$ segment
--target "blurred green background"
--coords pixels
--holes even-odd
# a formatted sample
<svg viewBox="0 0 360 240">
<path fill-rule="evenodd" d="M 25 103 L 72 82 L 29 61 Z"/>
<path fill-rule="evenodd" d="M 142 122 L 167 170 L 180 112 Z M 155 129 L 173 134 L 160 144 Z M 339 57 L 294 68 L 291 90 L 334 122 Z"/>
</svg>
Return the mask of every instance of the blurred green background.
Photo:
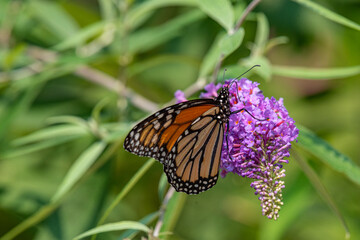
<svg viewBox="0 0 360 240">
<path fill-rule="evenodd" d="M 105 0 L 23 0 L 0 0 L 0 237 L 29 217 L 50 206 L 49 213 L 29 225 L 16 239 L 70 239 L 96 225 L 106 209 L 147 159 L 124 152 L 122 145 L 123 139 L 134 123 L 172 100 L 174 92 L 179 88 L 193 94 L 189 98 L 197 98 L 204 83 L 210 81 L 218 58 L 216 40 L 229 31 L 226 10 L 232 10 L 234 23 L 250 1 L 219 1 L 220 6 L 211 10 L 198 1 L 188 0 L 157 1 Z M 291 117 L 299 124 L 310 129 L 360 166 L 360 80 L 360 31 L 337 23 L 295 1 L 279 0 L 261 2 L 242 25 L 245 35 L 232 48 L 222 65 L 228 69 L 227 77 L 239 75 L 252 64 L 262 64 L 261 68 L 246 75 L 249 79 L 259 82 L 265 96 L 278 98 L 282 97 Z M 291 157 L 286 172 L 283 206 L 278 221 L 269 220 L 261 215 L 260 203 L 249 186 L 249 180 L 231 174 L 220 180 L 214 188 L 197 196 L 178 195 L 182 199 L 177 202 L 169 239 L 345 239 L 345 231 L 339 219 L 318 193 L 297 162 Z M 297 152 L 314 170 L 348 224 L 352 239 L 360 239 L 360 193 L 358 184 L 294 143 Z M 156 162 L 112 211 L 106 222 L 129 220 L 137 221 L 161 207 L 158 189 L 162 166 Z M 360 2 L 356 0 L 318 0 L 318 4 L 360 24 Z M 76 176 L 69 169 L 82 157 L 89 166 L 74 170 L 79 175 L 70 180 L 65 176 Z M 99 235 L 98 239 L 121 239 L 122 232 L 116 231 Z M 218 77 L 222 81 L 222 70 Z M 154 221 L 147 225 L 154 227 Z M 299 70 L 291 67 L 304 67 Z"/>
</svg>

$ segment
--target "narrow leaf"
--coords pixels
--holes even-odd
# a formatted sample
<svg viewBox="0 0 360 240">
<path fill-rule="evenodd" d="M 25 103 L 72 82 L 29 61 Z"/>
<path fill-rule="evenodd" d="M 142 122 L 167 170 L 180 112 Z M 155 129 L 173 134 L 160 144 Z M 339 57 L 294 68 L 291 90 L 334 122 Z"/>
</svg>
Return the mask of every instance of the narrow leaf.
<svg viewBox="0 0 360 240">
<path fill-rule="evenodd" d="M 222 26 L 224 27 L 227 32 L 231 34 L 233 30 L 234 18 L 234 11 L 233 11 L 231 3 L 227 0 L 197 0 L 197 2 L 201 10 L 203 10 L 206 14 L 217 22 Z"/>
<path fill-rule="evenodd" d="M 344 174 L 351 180 L 356 184 L 360 184 L 360 167 L 355 164 L 351 159 L 339 152 L 326 142 L 314 134 L 314 133 L 302 126 L 298 126 L 300 131 L 298 139 L 298 143 L 301 147 L 310 152 L 324 162 L 330 166 L 335 170 Z"/>
<path fill-rule="evenodd" d="M 163 224 L 161 228 L 160 233 L 171 232 L 174 228 L 186 201 L 187 195 L 183 193 L 175 192 L 170 200 L 169 200 L 164 217 Z M 160 235 L 160 239 L 166 239 L 167 235 Z"/>
<path fill-rule="evenodd" d="M 268 41 L 265 49 L 265 53 L 272 49 L 273 48 L 279 45 L 288 43 L 289 41 L 288 37 L 282 36 L 278 36 L 280 37 L 273 38 Z"/>
<path fill-rule="evenodd" d="M 67 55 L 62 58 L 57 59 L 57 63 L 51 63 L 46 66 L 46 71 L 41 70 L 39 73 L 22 78 L 18 78 L 17 81 L 13 81 L 13 88 L 18 91 L 27 89 L 33 86 L 37 86 L 37 85 L 52 79 L 74 72 L 76 68 L 82 65 L 91 62 L 96 58 L 86 58 L 75 55 Z M 97 56 L 96 60 L 100 60 Z"/>
<path fill-rule="evenodd" d="M 127 24 L 131 29 L 135 28 L 144 21 L 144 18 L 148 17 L 150 13 L 151 13 L 155 10 L 162 7 L 177 6 L 196 6 L 196 0 L 148 0 L 150 1 L 145 1 L 129 10 L 126 20 L 125 20 Z"/>
<path fill-rule="evenodd" d="M 360 25 L 336 13 L 312 1 L 308 0 L 292 0 L 308 8 L 322 16 L 332 21 L 340 24 L 354 29 L 360 31 Z"/>
<path fill-rule="evenodd" d="M 131 43 L 128 50 L 130 53 L 134 53 L 143 52 L 155 47 L 179 35 L 182 28 L 206 16 L 200 11 L 198 10 L 193 10 L 174 19 L 158 27 L 148 28 L 144 30 L 138 31 L 133 34 L 129 36 L 129 42 Z"/>
<path fill-rule="evenodd" d="M 54 50 L 61 51 L 80 46 L 88 40 L 99 34 L 104 31 L 104 30 L 109 23 L 104 21 L 100 21 L 90 25 L 83 28 L 78 32 L 65 39 L 61 42 L 53 47 Z"/>
<path fill-rule="evenodd" d="M 42 89 L 43 85 L 36 86 L 32 85 L 22 91 L 20 91 L 14 97 L 10 90 L 8 96 L 6 92 L 4 93 L 5 97 L 9 99 L 6 104 L 2 103 L 1 105 L 0 120 L 0 136 L 4 136 L 6 132 L 10 129 L 10 126 L 14 123 L 15 119 L 24 114 Z"/>
<path fill-rule="evenodd" d="M 148 233 L 150 230 L 147 226 L 141 223 L 133 221 L 120 221 L 122 222 L 111 223 L 102 225 L 98 227 L 92 229 L 81 234 L 74 238 L 74 240 L 82 239 L 83 238 L 96 234 L 107 232 L 131 229 L 142 231 Z"/>
<path fill-rule="evenodd" d="M 119 203 L 129 192 L 141 178 L 149 169 L 155 162 L 156 161 L 152 158 L 151 158 L 139 169 L 124 187 L 119 193 L 110 205 L 105 211 L 98 223 L 98 225 L 102 224 L 113 210 Z"/>
<path fill-rule="evenodd" d="M 255 45 L 253 50 L 252 48 L 252 53 L 250 54 L 254 57 L 263 55 L 269 38 L 269 24 L 265 14 L 261 13 L 258 13 L 257 16 L 257 26 L 255 40 Z"/>
<path fill-rule="evenodd" d="M 17 139 L 12 142 L 13 145 L 18 146 L 19 146 L 39 141 L 49 140 L 63 136 L 81 136 L 87 133 L 86 129 L 82 128 L 78 126 L 68 125 L 62 125 L 58 126 L 52 126 L 38 131 L 26 136 Z"/>
<path fill-rule="evenodd" d="M 47 123 L 52 124 L 71 124 L 83 127 L 87 127 L 87 122 L 83 119 L 79 117 L 68 115 L 63 115 L 59 116 L 51 117 L 47 119 Z"/>
<path fill-rule="evenodd" d="M 232 35 L 231 36 L 223 34 L 220 33 L 215 40 L 213 44 L 204 59 L 201 65 L 200 70 L 199 77 L 204 77 L 211 72 L 216 65 L 222 55 L 226 57 L 236 50 L 241 44 L 243 40 L 244 35 L 244 31 L 241 27 L 239 30 Z"/>
<path fill-rule="evenodd" d="M 71 167 L 64 179 L 63 181 L 54 195 L 51 200 L 51 202 L 55 202 L 71 189 L 73 185 L 77 182 L 95 161 L 100 155 L 106 147 L 106 143 L 102 142 L 94 142 L 89 148 L 84 151 L 74 163 Z"/>
<path fill-rule="evenodd" d="M 19 148 L 10 149 L 1 154 L 2 159 L 3 158 L 13 158 L 18 157 L 22 155 L 28 154 L 48 148 L 62 144 L 73 140 L 79 137 L 78 135 L 71 135 L 67 136 L 61 136 L 54 138 L 48 139 L 47 141 L 43 141 L 29 145 L 25 146 L 17 147 Z"/>
<path fill-rule="evenodd" d="M 159 214 L 158 212 L 154 212 L 150 214 L 149 214 L 140 220 L 138 221 L 141 223 L 147 225 L 154 221 L 157 218 Z M 129 238 L 130 239 L 140 232 L 140 230 L 136 230 L 132 229 L 124 232 L 123 234 L 118 237 L 118 240 L 121 240 Z"/>
<path fill-rule="evenodd" d="M 346 222 L 338 207 L 334 201 L 321 181 L 316 173 L 306 161 L 294 151 L 292 151 L 291 155 L 295 158 L 302 169 L 307 176 L 318 193 L 323 199 L 325 203 L 326 203 L 339 219 L 343 226 L 346 233 L 346 236 L 350 236 L 349 230 Z"/>
<path fill-rule="evenodd" d="M 272 70 L 273 74 L 286 77 L 297 78 L 301 78 L 315 80 L 327 80 L 331 79 L 344 78 L 354 76 L 360 74 L 360 65 L 356 66 L 337 68 L 326 68 L 322 69 L 316 68 L 294 67 L 286 66 L 272 66 Z"/>
<path fill-rule="evenodd" d="M 115 18 L 116 16 L 116 7 L 115 2 L 106 0 L 98 0 L 101 12 L 102 18 L 106 20 L 111 20 Z"/>
<path fill-rule="evenodd" d="M 50 1 L 36 0 L 38 1 L 30 1 L 30 9 L 34 12 L 34 16 L 38 18 L 41 22 L 41 23 L 45 25 L 48 31 L 49 31 L 60 39 L 65 39 L 75 34 L 78 30 L 78 26 L 76 22 L 65 10 L 60 7 L 60 5 L 54 2 Z"/>
<path fill-rule="evenodd" d="M 104 141 L 108 143 L 118 141 L 124 138 L 125 138 L 126 134 L 130 131 L 132 124 L 128 123 L 116 123 L 115 125 L 111 124 L 104 124 L 100 125 L 99 129 L 104 129 L 108 132 L 105 138 L 104 137 Z"/>
<path fill-rule="evenodd" d="M 268 59 L 263 56 L 255 56 L 257 57 L 252 57 L 244 59 L 241 63 L 249 69 L 255 65 L 260 65 L 260 67 L 255 68 L 251 71 L 253 71 L 265 80 L 268 81 L 271 79 L 272 73 L 272 67 Z"/>
<path fill-rule="evenodd" d="M 168 182 L 167 177 L 165 173 L 164 172 L 161 176 L 160 181 L 159 179 L 158 191 L 158 195 L 160 200 L 164 198 L 165 196 L 166 191 L 168 184 Z"/>
<path fill-rule="evenodd" d="M 229 55 L 237 49 L 238 49 L 242 42 L 244 35 L 244 31 L 242 28 L 238 30 L 238 31 L 231 35 L 227 35 L 222 38 L 219 43 L 220 52 L 226 56 L 228 56 Z"/>
</svg>

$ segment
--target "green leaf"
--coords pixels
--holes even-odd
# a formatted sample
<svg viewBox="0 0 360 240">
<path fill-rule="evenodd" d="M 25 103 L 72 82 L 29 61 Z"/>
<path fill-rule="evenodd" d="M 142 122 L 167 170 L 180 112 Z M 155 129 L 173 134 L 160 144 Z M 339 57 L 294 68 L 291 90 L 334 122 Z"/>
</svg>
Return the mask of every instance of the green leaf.
<svg viewBox="0 0 360 240">
<path fill-rule="evenodd" d="M 266 46 L 269 38 L 269 24 L 265 14 L 261 13 L 258 13 L 257 16 L 257 27 L 255 39 L 255 45 L 253 49 L 252 50 L 251 55 L 252 57 L 259 56 L 263 55 L 265 51 Z"/>
<path fill-rule="evenodd" d="M 59 126 L 52 126 L 38 131 L 23 137 L 17 139 L 12 142 L 14 146 L 19 146 L 39 141 L 50 140 L 54 138 L 56 138 L 64 136 L 82 136 L 89 132 L 85 129 L 78 126 L 66 125 L 61 125 Z"/>
<path fill-rule="evenodd" d="M 66 136 L 61 136 L 36 143 L 26 146 L 19 147 L 14 149 L 11 149 L 1 154 L 2 159 L 3 158 L 11 158 L 18 157 L 22 155 L 28 154 L 41 150 L 55 146 L 71 141 L 79 137 L 79 135 L 70 135 Z"/>
<path fill-rule="evenodd" d="M 126 25 L 130 27 L 130 29 L 133 29 L 140 25 L 144 20 L 146 18 L 155 10 L 162 7 L 177 6 L 195 6 L 197 5 L 196 0 L 148 0 L 150 1 L 145 1 L 137 6 L 129 10 L 126 20 Z"/>
<path fill-rule="evenodd" d="M 3 136 L 8 131 L 15 120 L 13 120 L 17 118 L 26 112 L 29 107 L 42 89 L 43 85 L 31 85 L 22 91 L 15 93 L 10 90 L 3 95 L 4 99 L 8 99 L 7 104 L 2 103 L 0 115 L 0 136 Z"/>
<path fill-rule="evenodd" d="M 150 224 L 152 222 L 158 217 L 159 213 L 158 212 L 154 212 L 150 214 L 149 214 L 140 220 L 139 222 L 146 225 Z M 118 237 L 119 240 L 122 239 L 129 239 L 133 238 L 136 234 L 140 232 L 140 230 L 135 230 L 131 229 L 133 230 L 128 230 L 123 233 L 123 234 Z"/>
<path fill-rule="evenodd" d="M 233 32 L 234 16 L 234 11 L 233 11 L 231 3 L 227 0 L 197 0 L 200 9 L 204 11 L 207 15 L 213 19 L 226 29 L 227 32 L 231 34 Z"/>
<path fill-rule="evenodd" d="M 50 124 L 70 124 L 85 127 L 87 127 L 87 122 L 83 119 L 79 117 L 67 115 L 63 115 L 61 116 L 57 116 L 48 118 L 46 121 Z"/>
<path fill-rule="evenodd" d="M 300 130 L 298 139 L 298 143 L 301 147 L 310 152 L 335 170 L 344 174 L 351 180 L 356 184 L 360 184 L 360 167 L 355 164 L 351 159 L 339 152 L 326 142 L 314 134 L 314 133 L 302 126 L 298 126 L 299 130 Z"/>
<path fill-rule="evenodd" d="M 220 58 L 222 56 L 226 57 L 236 50 L 241 44 L 243 40 L 244 35 L 244 31 L 241 27 L 239 30 L 232 35 L 220 34 L 217 37 L 214 42 L 212 46 L 205 57 L 201 65 L 200 70 L 199 77 L 204 77 L 212 71 L 216 65 Z"/>
<path fill-rule="evenodd" d="M 6 52 L 6 54 L 4 58 L 3 63 L 4 70 L 8 70 L 13 69 L 18 59 L 19 58 L 23 57 L 24 51 L 26 50 L 24 44 L 19 44 L 14 47 L 10 48 L 8 52 Z"/>
<path fill-rule="evenodd" d="M 101 99 L 95 106 L 92 111 L 91 116 L 94 121 L 99 124 L 101 121 L 100 117 L 101 113 L 101 112 L 105 107 L 111 103 L 111 99 L 108 97 L 104 97 L 106 98 Z"/>
<path fill-rule="evenodd" d="M 282 36 L 278 36 L 280 37 L 273 38 L 268 41 L 265 49 L 265 53 L 272 49 L 273 48 L 279 45 L 285 44 L 289 42 L 289 41 L 288 37 Z"/>
<path fill-rule="evenodd" d="M 20 90 L 27 89 L 52 79 L 74 72 L 76 68 L 84 64 L 90 63 L 96 59 L 92 57 L 85 58 L 80 56 L 75 55 L 67 56 L 57 58 L 57 62 L 50 63 L 42 68 L 40 72 L 33 75 L 27 76 L 24 78 L 14 78 L 18 81 L 13 81 L 12 85 L 14 90 Z M 99 60 L 99 56 L 97 56 L 96 60 Z"/>
<path fill-rule="evenodd" d="M 164 172 L 161 176 L 161 177 L 159 181 L 158 189 L 158 193 L 159 199 L 163 199 L 165 195 L 168 184 L 168 182 L 167 177 L 165 173 Z"/>
<path fill-rule="evenodd" d="M 48 31 L 49 31 L 60 39 L 65 39 L 72 36 L 72 35 L 77 33 L 78 29 L 78 26 L 74 19 L 56 3 L 51 1 L 33 0 L 35 1 L 30 1 L 30 6 L 29 4 L 30 9 L 34 14 L 34 16 L 38 18 L 41 22 L 41 23 L 45 25 Z"/>
<path fill-rule="evenodd" d="M 51 202 L 55 202 L 59 199 L 72 188 L 74 184 L 78 181 L 97 159 L 106 147 L 106 143 L 102 142 L 95 142 L 79 156 L 77 160 L 73 164 L 54 195 L 51 200 Z"/>
<path fill-rule="evenodd" d="M 292 151 L 291 154 L 297 161 L 297 162 L 307 176 L 318 193 L 323 199 L 325 203 L 326 203 L 339 219 L 343 226 L 346 233 L 346 236 L 350 236 L 350 233 L 346 222 L 341 212 L 333 199 L 330 195 L 325 187 L 316 173 L 307 162 L 304 158 L 299 155 L 294 151 Z"/>
<path fill-rule="evenodd" d="M 106 27 L 106 26 L 111 23 L 105 21 L 101 21 L 90 25 L 83 28 L 78 32 L 65 39 L 61 42 L 54 46 L 53 45 L 53 49 L 59 51 L 63 51 L 72 48 L 77 47 L 81 45 L 90 39 L 102 33 Z"/>
<path fill-rule="evenodd" d="M 114 124 L 101 124 L 99 128 L 101 129 L 105 129 L 108 132 L 104 140 L 106 143 L 114 142 L 118 141 L 124 138 L 128 133 L 133 125 L 134 124 L 126 123 L 116 123 Z"/>
<path fill-rule="evenodd" d="M 224 72 L 226 69 L 225 78 L 228 79 L 235 78 L 242 74 L 243 73 L 248 70 L 248 68 L 244 66 L 236 64 L 237 65 L 233 64 L 234 65 L 225 65 L 225 66 L 221 68 L 219 72 Z M 253 73 L 251 70 L 250 72 L 246 74 L 247 79 Z M 220 80 L 219 78 L 220 81 L 222 81 L 222 75 Z"/>
<path fill-rule="evenodd" d="M 81 238 L 87 237 L 92 235 L 106 232 L 123 230 L 128 229 L 132 229 L 142 231 L 148 233 L 150 232 L 150 229 L 145 225 L 141 223 L 133 221 L 120 221 L 122 222 L 111 223 L 102 225 L 98 227 L 92 229 L 81 234 L 74 238 L 74 240 L 83 239 Z"/>
<path fill-rule="evenodd" d="M 6 21 L 6 17 L 8 13 L 11 6 L 11 1 L 7 1 L 1 0 L 0 17 L 0 25 L 3 27 L 4 22 Z"/>
<path fill-rule="evenodd" d="M 136 63 L 133 64 L 127 68 L 128 70 L 128 76 L 131 77 L 158 66 L 169 63 L 183 64 L 187 64 L 191 66 L 198 67 L 198 62 L 191 57 L 182 55 L 155 55 L 157 56 L 149 57 L 147 58 L 141 61 L 141 60 Z"/>
<path fill-rule="evenodd" d="M 116 16 L 116 7 L 115 2 L 107 0 L 98 0 L 101 12 L 102 18 L 106 20 L 111 20 L 115 18 Z"/>
<path fill-rule="evenodd" d="M 141 178 L 150 168 L 155 162 L 156 161 L 152 158 L 151 158 L 140 168 L 126 184 L 123 189 L 119 193 L 110 205 L 105 211 L 98 223 L 98 225 L 102 224 L 113 210 L 119 203 L 129 192 L 136 184 Z"/>
<path fill-rule="evenodd" d="M 322 16 L 332 21 L 340 24 L 354 29 L 360 31 L 360 25 L 336 13 L 328 9 L 327 9 L 320 5 L 311 1 L 307 0 L 292 0 L 312 10 Z"/>
<path fill-rule="evenodd" d="M 222 38 L 219 43 L 220 52 L 226 56 L 228 56 L 229 55 L 237 49 L 238 49 L 242 42 L 244 35 L 244 31 L 242 28 L 238 30 L 238 31 L 231 35 L 227 35 Z"/>
<path fill-rule="evenodd" d="M 301 78 L 315 80 L 327 80 L 331 79 L 344 78 L 354 76 L 360 74 L 360 65 L 356 66 L 337 68 L 326 68 L 322 69 L 316 68 L 294 67 L 284 66 L 272 66 L 272 70 L 273 74 L 286 77 L 297 78 Z"/>
<path fill-rule="evenodd" d="M 260 67 L 257 67 L 252 70 L 253 71 L 265 80 L 268 81 L 271 79 L 272 73 L 272 68 L 271 64 L 267 58 L 263 56 L 259 56 L 255 57 L 251 57 L 243 60 L 242 63 L 245 66 L 249 69 L 255 65 L 260 65 Z"/>
<path fill-rule="evenodd" d="M 183 193 L 175 192 L 174 193 L 170 200 L 169 201 L 164 215 L 163 224 L 160 231 L 160 239 L 166 239 L 167 235 L 161 235 L 161 233 L 170 232 L 172 232 L 181 213 L 186 201 L 187 195 Z"/>
<path fill-rule="evenodd" d="M 128 51 L 133 54 L 146 51 L 166 42 L 176 36 L 180 35 L 180 30 L 184 27 L 206 16 L 200 11 L 198 10 L 193 10 L 185 14 L 183 14 L 176 18 L 160 26 L 144 29 L 146 30 L 140 30 L 136 32 L 129 36 L 129 43 L 130 43 Z"/>
</svg>

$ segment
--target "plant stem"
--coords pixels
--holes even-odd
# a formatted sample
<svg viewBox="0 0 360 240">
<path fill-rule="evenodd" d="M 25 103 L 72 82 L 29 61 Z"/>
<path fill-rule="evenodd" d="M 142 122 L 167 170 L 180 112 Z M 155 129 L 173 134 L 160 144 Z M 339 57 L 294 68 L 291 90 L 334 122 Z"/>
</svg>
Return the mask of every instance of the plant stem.
<svg viewBox="0 0 360 240">
<path fill-rule="evenodd" d="M 244 11 L 244 12 L 237 23 L 234 29 L 234 33 L 235 32 L 240 28 L 242 24 L 245 20 L 248 14 L 259 4 L 261 0 L 253 0 L 247 7 Z"/>
<path fill-rule="evenodd" d="M 140 168 L 125 186 L 108 208 L 105 211 L 105 212 L 100 219 L 97 225 L 98 226 L 104 223 L 106 219 L 110 214 L 112 211 L 119 203 L 123 198 L 134 186 L 146 172 L 154 163 L 156 161 L 152 158 L 151 158 Z M 96 239 L 96 235 L 93 235 L 92 239 Z"/>
<path fill-rule="evenodd" d="M 169 201 L 173 195 L 175 191 L 175 190 L 171 185 L 166 195 L 165 196 L 159 211 L 159 218 L 155 226 L 155 228 L 153 234 L 154 237 L 158 237 L 160 233 L 161 228 L 163 224 L 164 217 L 167 206 L 167 205 Z"/>
</svg>

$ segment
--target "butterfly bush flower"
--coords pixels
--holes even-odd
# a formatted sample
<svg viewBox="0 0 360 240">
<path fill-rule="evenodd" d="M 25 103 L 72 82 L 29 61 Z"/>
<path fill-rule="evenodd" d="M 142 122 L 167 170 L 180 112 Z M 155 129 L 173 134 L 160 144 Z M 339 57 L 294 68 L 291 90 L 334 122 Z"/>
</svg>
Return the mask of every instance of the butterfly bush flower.
<svg viewBox="0 0 360 240">
<path fill-rule="evenodd" d="M 218 96 L 217 92 L 222 86 L 221 82 L 220 84 L 219 82 L 216 86 L 214 83 L 209 83 L 211 84 L 206 85 L 204 88 L 206 92 L 200 94 L 200 98 L 213 98 Z"/>
<path fill-rule="evenodd" d="M 176 100 L 176 103 L 179 103 L 187 101 L 186 97 L 185 96 L 184 92 L 180 91 L 182 90 L 177 90 L 174 95 Z"/>
<path fill-rule="evenodd" d="M 247 79 L 243 78 L 240 80 L 226 80 L 224 86 L 228 86 L 231 82 L 236 81 L 237 84 L 232 83 L 229 90 L 230 96 L 230 104 L 232 112 L 242 109 L 248 110 L 230 115 L 227 133 L 228 143 L 226 143 L 226 137 L 224 137 L 222 154 L 220 166 L 222 170 L 221 176 L 225 177 L 227 173 L 231 172 L 254 180 L 250 186 L 255 189 L 255 194 L 259 196 L 259 200 L 261 201 L 262 213 L 270 219 L 278 219 L 280 207 L 283 205 L 282 198 L 282 190 L 285 186 L 281 179 L 285 176 L 285 171 L 282 167 L 283 163 L 288 163 L 289 151 L 292 141 L 296 139 L 298 135 L 298 130 L 293 119 L 289 116 L 281 97 L 278 101 L 273 97 L 269 98 L 265 98 L 258 87 L 259 83 L 253 82 Z M 211 83 L 204 88 L 208 91 L 200 96 L 204 97 L 217 97 L 217 90 L 222 86 Z"/>
</svg>

